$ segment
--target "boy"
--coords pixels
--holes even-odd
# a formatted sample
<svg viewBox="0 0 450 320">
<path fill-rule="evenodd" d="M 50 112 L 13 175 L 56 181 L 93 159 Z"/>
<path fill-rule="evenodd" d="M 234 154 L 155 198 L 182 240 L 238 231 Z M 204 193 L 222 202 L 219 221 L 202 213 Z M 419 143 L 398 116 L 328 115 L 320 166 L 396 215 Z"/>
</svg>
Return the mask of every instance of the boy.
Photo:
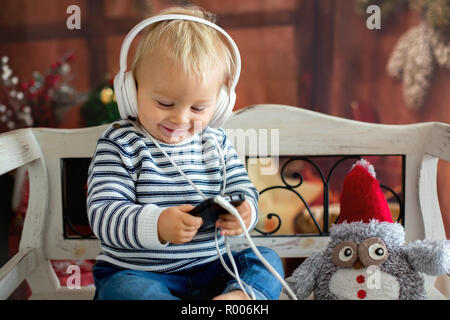
<svg viewBox="0 0 450 320">
<path fill-rule="evenodd" d="M 91 229 L 101 241 L 101 250 L 93 271 L 96 288 L 96 299 L 244 299 L 248 298 L 232 277 L 228 275 L 218 259 L 215 243 L 215 228 L 202 228 L 202 218 L 191 216 L 188 212 L 204 199 L 174 167 L 166 155 L 173 154 L 171 158 L 187 177 L 195 183 L 208 198 L 221 194 L 244 193 L 246 200 L 236 208 L 249 231 L 256 225 L 258 193 L 248 177 L 244 167 L 222 129 L 214 129 L 208 126 L 215 110 L 219 90 L 230 78 L 234 67 L 229 49 L 216 30 L 200 23 L 178 20 L 170 20 L 151 25 L 144 31 L 136 52 L 132 68 L 137 87 L 138 119 L 118 121 L 107 129 L 99 140 L 89 169 L 87 206 Z M 250 249 L 233 254 L 242 280 L 250 286 L 258 299 L 277 299 L 281 291 L 281 284 L 262 264 Z M 236 217 L 224 213 L 215 224 L 219 230 L 218 241 L 220 252 L 224 253 L 224 236 L 239 236 L 243 231 Z M 167 9 L 160 14 L 174 13 L 197 16 L 206 19 L 211 16 L 197 7 Z M 264 257 L 283 275 L 281 259 L 269 248 L 258 248 Z M 216 154 L 215 139 L 225 155 L 225 169 Z M 226 186 L 223 186 L 223 169 L 227 175 Z"/>
</svg>

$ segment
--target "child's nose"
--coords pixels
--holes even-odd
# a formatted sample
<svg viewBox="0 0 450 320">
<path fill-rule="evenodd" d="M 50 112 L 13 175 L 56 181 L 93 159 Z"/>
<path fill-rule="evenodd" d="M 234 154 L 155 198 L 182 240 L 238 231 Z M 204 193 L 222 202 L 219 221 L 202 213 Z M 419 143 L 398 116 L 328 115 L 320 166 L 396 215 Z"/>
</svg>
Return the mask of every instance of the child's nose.
<svg viewBox="0 0 450 320">
<path fill-rule="evenodd" d="M 189 123 L 190 119 L 189 118 L 189 113 L 183 108 L 182 110 L 181 108 L 178 110 L 174 110 L 174 111 L 171 115 L 170 121 L 171 121 L 176 124 L 185 124 Z"/>
</svg>

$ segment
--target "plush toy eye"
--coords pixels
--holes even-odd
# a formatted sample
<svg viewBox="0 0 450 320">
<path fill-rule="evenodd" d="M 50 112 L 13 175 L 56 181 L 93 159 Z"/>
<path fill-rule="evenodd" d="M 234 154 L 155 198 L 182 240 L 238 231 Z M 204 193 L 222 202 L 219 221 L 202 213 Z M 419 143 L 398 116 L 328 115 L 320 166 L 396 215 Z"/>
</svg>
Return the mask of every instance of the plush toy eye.
<svg viewBox="0 0 450 320">
<path fill-rule="evenodd" d="M 347 246 L 343 248 L 339 251 L 339 259 L 342 261 L 346 262 L 350 260 L 353 256 L 354 252 L 352 248 L 349 246 Z"/>
<path fill-rule="evenodd" d="M 373 237 L 365 240 L 361 243 L 358 250 L 358 254 L 362 263 L 366 266 L 374 265 L 378 265 L 382 263 L 387 260 L 388 256 L 388 252 L 387 248 L 385 244 L 382 240 L 378 238 Z"/>
<path fill-rule="evenodd" d="M 369 246 L 368 251 L 370 258 L 374 259 L 375 260 L 379 260 L 383 259 L 386 253 L 386 252 L 383 245 L 379 243 L 376 243 Z"/>
<path fill-rule="evenodd" d="M 343 241 L 335 247 L 331 255 L 332 260 L 337 266 L 342 267 L 351 267 L 356 260 L 358 255 L 357 252 L 357 245 L 351 241 Z"/>
</svg>

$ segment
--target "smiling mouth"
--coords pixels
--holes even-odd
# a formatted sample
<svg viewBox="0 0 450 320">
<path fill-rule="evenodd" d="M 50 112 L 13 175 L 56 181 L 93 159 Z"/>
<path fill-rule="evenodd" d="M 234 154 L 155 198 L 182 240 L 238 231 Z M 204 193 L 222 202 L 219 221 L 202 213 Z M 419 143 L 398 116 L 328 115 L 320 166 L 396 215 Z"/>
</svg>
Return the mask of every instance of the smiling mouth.
<svg viewBox="0 0 450 320">
<path fill-rule="evenodd" d="M 161 125 L 161 127 L 166 133 L 167 134 L 173 136 L 180 136 L 185 134 L 188 130 L 189 129 L 171 129 L 163 125 Z"/>
</svg>

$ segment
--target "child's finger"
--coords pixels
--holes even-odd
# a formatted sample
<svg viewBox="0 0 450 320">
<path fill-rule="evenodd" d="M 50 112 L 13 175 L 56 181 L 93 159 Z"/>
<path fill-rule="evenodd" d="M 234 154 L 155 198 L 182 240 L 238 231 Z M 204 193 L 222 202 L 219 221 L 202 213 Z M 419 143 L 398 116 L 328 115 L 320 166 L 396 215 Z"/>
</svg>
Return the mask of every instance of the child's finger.
<svg viewBox="0 0 450 320">
<path fill-rule="evenodd" d="M 183 231 L 188 232 L 195 232 L 200 228 L 197 225 L 193 226 L 191 226 L 183 225 Z"/>
<path fill-rule="evenodd" d="M 223 236 L 232 236 L 239 235 L 244 231 L 240 228 L 236 229 L 221 229 L 220 234 Z"/>
<path fill-rule="evenodd" d="M 191 241 L 194 236 L 196 235 L 196 231 L 188 231 L 190 232 L 184 231 L 186 232 L 183 232 L 182 236 L 182 240 L 183 242 L 187 242 Z"/>
<path fill-rule="evenodd" d="M 188 213 L 193 209 L 194 209 L 194 206 L 193 206 L 189 204 L 184 204 L 177 207 L 182 211 Z"/>
<path fill-rule="evenodd" d="M 241 226 L 238 220 L 227 220 L 229 221 L 222 220 L 218 220 L 217 223 L 217 227 L 221 229 L 228 230 L 243 229 L 241 229 Z"/>
<path fill-rule="evenodd" d="M 229 214 L 222 214 L 218 217 L 222 220 L 225 221 L 236 221 L 239 219 L 232 214 L 228 213 Z"/>
<path fill-rule="evenodd" d="M 182 217 L 182 222 L 185 228 L 186 227 L 194 227 L 197 229 L 200 227 L 203 222 L 202 218 L 201 217 L 197 217 L 190 214 L 183 214 Z"/>
</svg>

